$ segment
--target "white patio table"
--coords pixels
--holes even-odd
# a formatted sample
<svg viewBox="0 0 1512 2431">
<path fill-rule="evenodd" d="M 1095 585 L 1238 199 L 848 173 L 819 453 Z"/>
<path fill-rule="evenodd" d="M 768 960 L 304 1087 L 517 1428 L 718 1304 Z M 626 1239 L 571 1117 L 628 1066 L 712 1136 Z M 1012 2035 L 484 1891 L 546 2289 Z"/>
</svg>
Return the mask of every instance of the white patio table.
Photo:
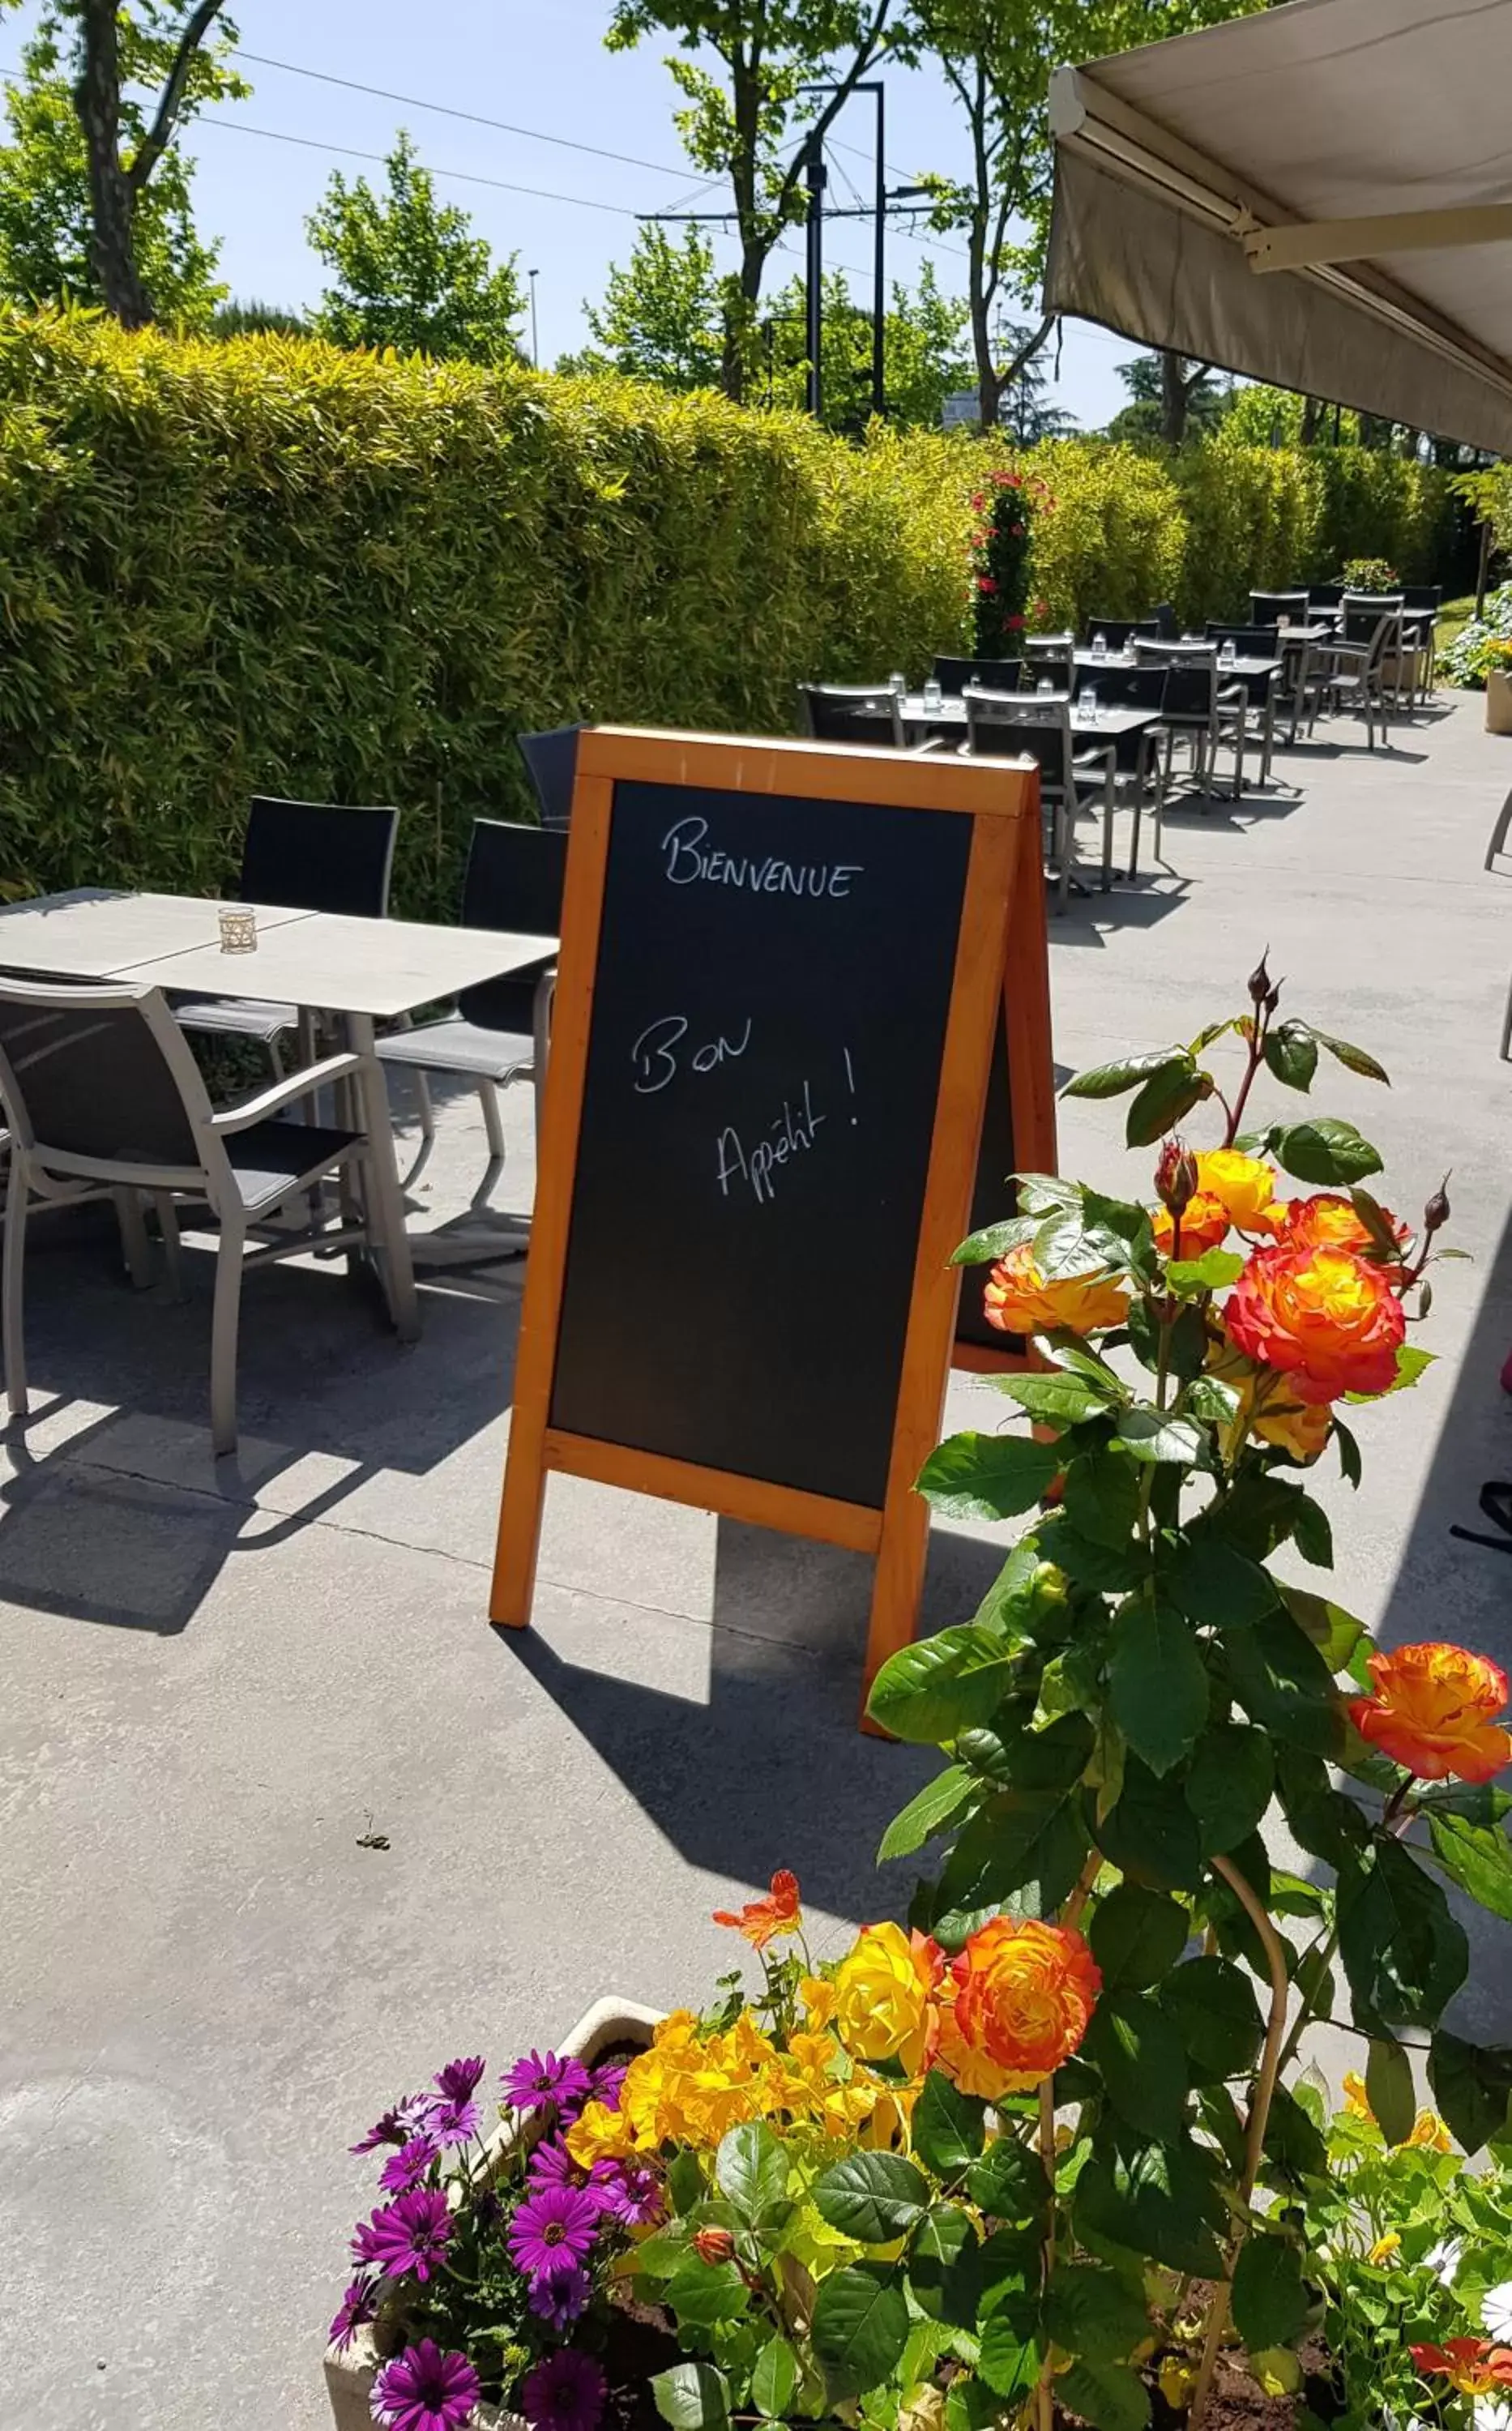
<svg viewBox="0 0 1512 2431">
<path fill-rule="evenodd" d="M 230 954 L 220 949 L 217 902 L 156 894 L 80 890 L 0 909 L 0 968 L 22 975 L 106 980 L 227 997 L 285 1001 L 335 1019 L 361 1065 L 356 1082 L 372 1148 L 371 1166 L 379 1229 L 388 1249 L 383 1277 L 392 1319 L 401 1340 L 416 1339 L 420 1324 L 411 1241 L 406 1231 L 385 1076 L 375 1051 L 375 1022 L 397 1017 L 484 981 L 538 970 L 556 957 L 555 938 L 257 906 L 258 949 Z"/>
</svg>

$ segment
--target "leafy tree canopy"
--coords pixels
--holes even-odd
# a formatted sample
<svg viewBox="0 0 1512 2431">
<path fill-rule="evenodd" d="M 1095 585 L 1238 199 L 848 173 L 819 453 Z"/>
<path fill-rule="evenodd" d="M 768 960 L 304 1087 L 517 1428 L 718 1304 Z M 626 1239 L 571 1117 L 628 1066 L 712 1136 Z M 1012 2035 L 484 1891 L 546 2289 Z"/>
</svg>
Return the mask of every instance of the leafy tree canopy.
<svg viewBox="0 0 1512 2431">
<path fill-rule="evenodd" d="M 310 241 L 333 276 L 312 322 L 317 332 L 344 346 L 383 348 L 490 364 L 520 359 L 513 326 L 526 309 L 514 256 L 495 267 L 487 241 L 473 234 L 470 216 L 455 206 L 437 205 L 431 173 L 420 163 L 408 132 L 400 130 L 386 159 L 387 190 L 378 194 L 363 176 L 350 182 L 334 172 L 322 203 L 306 223 Z"/>
</svg>

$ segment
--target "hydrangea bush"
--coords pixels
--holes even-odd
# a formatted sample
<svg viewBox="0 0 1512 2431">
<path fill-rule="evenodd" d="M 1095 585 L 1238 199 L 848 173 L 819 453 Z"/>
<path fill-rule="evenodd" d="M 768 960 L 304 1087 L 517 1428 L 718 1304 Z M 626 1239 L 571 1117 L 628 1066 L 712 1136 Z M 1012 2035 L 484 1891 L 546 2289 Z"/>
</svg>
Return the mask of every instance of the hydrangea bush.
<svg viewBox="0 0 1512 2431">
<path fill-rule="evenodd" d="M 1512 664 L 1512 581 L 1487 593 L 1484 615 L 1464 625 L 1440 656 L 1440 668 L 1449 682 L 1460 687 L 1484 690 L 1487 674 L 1495 667 L 1506 671 Z"/>
<path fill-rule="evenodd" d="M 1305 2201 L 1330 2171 L 1322 2127 L 1293 2080 L 1306 2024 L 1348 2004 L 1378 2116 L 1411 2120 L 1415 2057 L 1463 2149 L 1511 2148 L 1512 2047 L 1481 2048 L 1441 2023 L 1470 1968 L 1468 1936 L 1444 1885 L 1512 1920 L 1511 1800 L 1493 1784 L 1512 1754 L 1505 1674 L 1478 1653 L 1438 1641 L 1384 1651 L 1327 1588 L 1298 1585 L 1293 1567 L 1332 1568 L 1332 1533 L 1312 1475 L 1325 1460 L 1358 1484 L 1354 1411 L 1410 1383 L 1429 1359 L 1408 1334 L 1427 1313 L 1448 1199 L 1436 1191 L 1415 1233 L 1363 1186 L 1382 1162 L 1352 1124 L 1319 1115 L 1256 1123 L 1251 1101 L 1260 1081 L 1307 1095 L 1324 1056 L 1363 1080 L 1386 1080 L 1369 1053 L 1281 1012 L 1263 962 L 1243 1009 L 1193 1040 L 1080 1074 L 1070 1095 L 1128 1099 L 1127 1144 L 1158 1150 L 1153 1208 L 1046 1176 L 1018 1177 L 1018 1214 L 965 1243 L 957 1259 L 989 1266 L 988 1311 L 1003 1331 L 1034 1337 L 1042 1368 L 995 1380 L 1031 1428 L 954 1436 L 925 1466 L 920 1489 L 948 1517 L 1032 1520 L 973 1621 L 902 1651 L 878 1676 L 870 1711 L 899 1737 L 942 1745 L 949 1763 L 893 1824 L 882 1853 L 900 1856 L 942 1837 L 944 1864 L 915 1894 L 911 1922 L 950 1954 L 1004 1914 L 1084 1931 L 1101 1987 L 1081 2048 L 1039 2085 L 1039 2151 L 1054 2187 L 1036 2259 L 979 2320 L 983 2372 L 1001 2406 L 1050 2419 L 1054 2397 L 1104 2431 L 1139 2431 L 1150 2412 L 1145 2364 L 1200 2422 L 1224 2339 L 1239 2342 L 1264 2386 L 1298 2385 L 1296 2351 L 1317 2316 Z M 1279 1826 L 1310 1861 L 1306 1880 L 1271 1856 Z M 1225 1086 L 1205 1060 L 1220 1040 L 1238 1047 L 1237 1073 Z M 1218 1116 L 1217 1144 L 1193 1150 L 1176 1126 Z"/>
</svg>

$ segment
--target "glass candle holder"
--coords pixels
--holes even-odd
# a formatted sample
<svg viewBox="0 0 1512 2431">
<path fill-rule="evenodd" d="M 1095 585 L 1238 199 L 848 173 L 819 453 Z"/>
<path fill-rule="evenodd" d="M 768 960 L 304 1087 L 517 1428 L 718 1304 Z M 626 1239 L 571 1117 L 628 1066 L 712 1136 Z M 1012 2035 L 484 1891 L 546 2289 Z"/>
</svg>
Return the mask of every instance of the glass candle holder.
<svg viewBox="0 0 1512 2431">
<path fill-rule="evenodd" d="M 256 913 L 251 906 L 223 906 L 217 911 L 221 952 L 227 954 L 256 952 L 258 945 Z"/>
</svg>

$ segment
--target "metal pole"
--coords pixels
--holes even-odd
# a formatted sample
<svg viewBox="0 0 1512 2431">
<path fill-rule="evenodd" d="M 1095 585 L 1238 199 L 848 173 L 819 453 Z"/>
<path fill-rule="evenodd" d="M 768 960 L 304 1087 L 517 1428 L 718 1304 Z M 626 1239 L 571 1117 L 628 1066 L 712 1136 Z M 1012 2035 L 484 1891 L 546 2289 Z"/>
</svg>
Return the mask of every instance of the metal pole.
<svg viewBox="0 0 1512 2431">
<path fill-rule="evenodd" d="M 529 271 L 532 367 L 539 369 L 539 359 L 536 297 L 537 268 Z"/>
<path fill-rule="evenodd" d="M 1481 524 L 1480 544 L 1474 609 L 1475 620 L 1480 621 L 1484 616 L 1488 578 L 1488 571 L 1492 528 L 1490 521 L 1487 520 Z"/>
<path fill-rule="evenodd" d="M 872 406 L 875 416 L 883 417 L 886 411 L 885 373 L 885 243 L 886 206 L 883 85 L 879 81 L 873 85 L 877 111 L 875 200 L 873 347 L 872 354 Z"/>
<path fill-rule="evenodd" d="M 808 412 L 816 422 L 822 419 L 823 406 L 822 344 L 823 324 L 822 272 L 822 230 L 823 200 L 826 178 L 821 138 L 811 137 L 806 147 L 806 185 L 808 199 L 807 236 L 806 347 L 808 359 L 806 403 Z"/>
</svg>

